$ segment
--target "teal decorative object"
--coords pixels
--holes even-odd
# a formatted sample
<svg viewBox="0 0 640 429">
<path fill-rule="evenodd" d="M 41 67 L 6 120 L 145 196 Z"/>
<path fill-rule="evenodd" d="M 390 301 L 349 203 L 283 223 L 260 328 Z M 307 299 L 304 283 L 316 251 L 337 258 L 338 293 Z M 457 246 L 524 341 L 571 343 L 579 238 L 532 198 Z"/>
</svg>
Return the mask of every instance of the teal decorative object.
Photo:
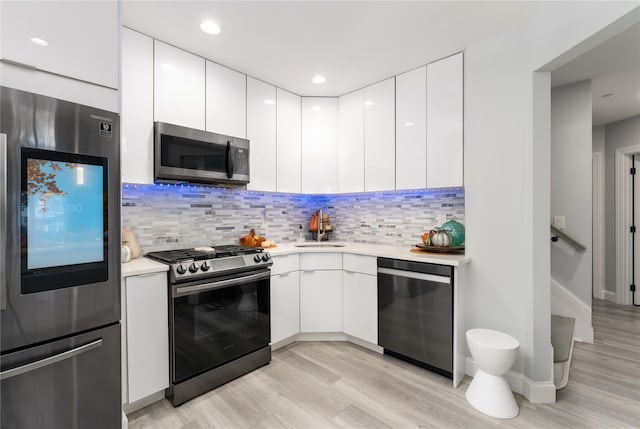
<svg viewBox="0 0 640 429">
<path fill-rule="evenodd" d="M 465 240 L 465 229 L 464 225 L 454 220 L 450 220 L 443 224 L 440 228 L 442 230 L 448 231 L 452 238 L 452 246 L 456 247 L 464 244 Z"/>
</svg>

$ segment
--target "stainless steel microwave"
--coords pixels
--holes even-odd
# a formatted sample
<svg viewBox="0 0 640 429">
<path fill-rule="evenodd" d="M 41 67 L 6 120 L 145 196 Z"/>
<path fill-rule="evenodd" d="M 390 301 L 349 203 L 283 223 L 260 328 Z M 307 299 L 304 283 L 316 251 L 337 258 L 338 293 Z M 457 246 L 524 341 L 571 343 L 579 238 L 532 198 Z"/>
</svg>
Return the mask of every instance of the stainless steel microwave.
<svg viewBox="0 0 640 429">
<path fill-rule="evenodd" d="M 154 176 L 156 181 L 163 182 L 184 182 L 210 184 L 215 184 L 225 186 L 239 186 L 249 183 L 249 140 L 175 125 L 161 122 L 154 122 Z"/>
</svg>

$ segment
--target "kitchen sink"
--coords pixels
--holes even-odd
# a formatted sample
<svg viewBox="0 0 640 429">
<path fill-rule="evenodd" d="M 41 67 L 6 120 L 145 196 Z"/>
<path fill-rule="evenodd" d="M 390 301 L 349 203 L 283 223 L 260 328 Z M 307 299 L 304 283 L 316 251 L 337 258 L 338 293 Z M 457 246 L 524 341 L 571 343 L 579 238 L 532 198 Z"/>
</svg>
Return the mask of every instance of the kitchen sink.
<svg viewBox="0 0 640 429">
<path fill-rule="evenodd" d="M 333 243 L 301 243 L 293 245 L 296 247 L 310 247 L 314 248 L 339 247 L 345 247 L 345 244 Z"/>
</svg>

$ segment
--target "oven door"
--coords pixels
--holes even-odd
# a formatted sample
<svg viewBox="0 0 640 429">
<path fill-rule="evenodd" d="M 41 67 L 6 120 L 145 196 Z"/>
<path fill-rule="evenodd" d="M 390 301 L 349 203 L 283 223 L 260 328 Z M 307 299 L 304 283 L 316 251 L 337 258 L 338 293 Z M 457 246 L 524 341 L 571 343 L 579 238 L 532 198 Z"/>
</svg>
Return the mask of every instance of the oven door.
<svg viewBox="0 0 640 429">
<path fill-rule="evenodd" d="M 173 303 L 170 313 L 171 334 L 171 369 L 172 383 L 176 384 L 257 350 L 268 345 L 270 341 L 270 269 L 220 277 L 212 281 L 189 283 L 172 286 Z"/>
</svg>

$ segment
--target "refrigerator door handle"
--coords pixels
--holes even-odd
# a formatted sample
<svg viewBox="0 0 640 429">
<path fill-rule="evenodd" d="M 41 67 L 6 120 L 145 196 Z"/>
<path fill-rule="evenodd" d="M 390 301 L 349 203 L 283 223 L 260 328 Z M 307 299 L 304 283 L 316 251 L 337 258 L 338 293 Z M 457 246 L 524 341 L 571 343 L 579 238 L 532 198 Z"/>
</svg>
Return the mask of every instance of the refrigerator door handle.
<svg viewBox="0 0 640 429">
<path fill-rule="evenodd" d="M 7 256 L 6 251 L 7 245 L 6 241 L 7 233 L 7 181 L 8 177 L 7 164 L 7 135 L 0 132 L 0 220 L 0 310 L 5 310 L 7 298 L 6 261 Z"/>
<path fill-rule="evenodd" d="M 102 338 L 91 342 L 79 347 L 74 348 L 65 352 L 48 357 L 37 361 L 14 368 L 0 372 L 0 381 L 19 375 L 63 361 L 79 355 L 95 348 L 102 346 L 103 341 Z"/>
</svg>

